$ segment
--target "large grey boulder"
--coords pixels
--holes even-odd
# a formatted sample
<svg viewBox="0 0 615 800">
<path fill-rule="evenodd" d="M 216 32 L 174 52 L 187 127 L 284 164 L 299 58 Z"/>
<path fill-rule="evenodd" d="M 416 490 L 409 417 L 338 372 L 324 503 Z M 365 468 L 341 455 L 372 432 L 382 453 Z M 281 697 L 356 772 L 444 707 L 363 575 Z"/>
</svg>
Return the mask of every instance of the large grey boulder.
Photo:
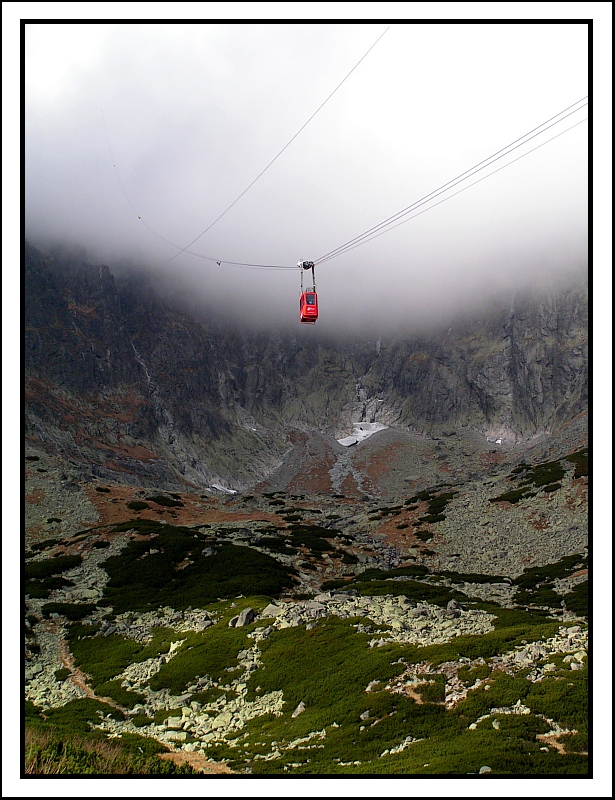
<svg viewBox="0 0 615 800">
<path fill-rule="evenodd" d="M 241 627 L 249 624 L 256 619 L 256 612 L 252 608 L 248 607 L 249 608 L 244 609 L 240 614 L 232 618 L 229 622 L 229 627 Z"/>
<path fill-rule="evenodd" d="M 261 617 L 267 618 L 268 617 L 276 617 L 284 612 L 284 608 L 276 605 L 270 602 L 261 613 Z"/>
<path fill-rule="evenodd" d="M 294 718 L 296 717 L 305 710 L 305 705 L 303 701 L 301 701 L 298 705 L 293 712 L 291 716 Z"/>
</svg>

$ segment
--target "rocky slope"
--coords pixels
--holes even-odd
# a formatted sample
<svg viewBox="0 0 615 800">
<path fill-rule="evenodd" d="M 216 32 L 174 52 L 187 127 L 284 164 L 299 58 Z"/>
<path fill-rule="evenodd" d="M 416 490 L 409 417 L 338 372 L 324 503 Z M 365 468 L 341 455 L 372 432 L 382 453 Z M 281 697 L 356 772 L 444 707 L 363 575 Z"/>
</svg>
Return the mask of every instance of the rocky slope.
<svg viewBox="0 0 615 800">
<path fill-rule="evenodd" d="M 431 764 L 431 773 L 504 772 L 585 773 L 586 724 L 583 709 L 588 654 L 587 601 L 579 591 L 588 582 L 586 463 L 582 456 L 573 454 L 519 470 L 525 459 L 502 460 L 487 482 L 471 479 L 397 496 L 397 505 L 325 491 L 266 491 L 229 497 L 170 492 L 154 495 L 136 486 L 96 484 L 88 494 L 98 519 L 76 535 L 62 535 L 56 522 L 26 552 L 26 691 L 31 719 L 69 726 L 74 714 L 87 718 L 93 731 L 113 738 L 137 734 L 158 741 L 180 756 L 193 753 L 229 763 L 232 772 L 414 773 Z M 258 591 L 263 556 L 291 577 L 280 592 Z M 558 471 L 559 487 L 533 492 L 537 480 Z M 374 435 L 350 453 L 388 450 Z M 217 583 L 206 603 L 195 595 L 209 580 Z M 502 499 L 513 490 L 525 495 L 518 501 Z M 548 444 L 550 457 L 568 440 Z M 356 667 L 359 673 L 348 679 L 341 674 Z M 233 551 L 226 569 L 221 555 Z M 473 741 L 464 732 L 483 731 Z"/>
<path fill-rule="evenodd" d="M 197 322 L 187 314 L 166 304 L 143 279 L 115 280 L 108 268 L 70 260 L 58 261 L 27 244 L 25 278 L 26 323 L 25 356 L 26 441 L 62 458 L 77 478 L 97 477 L 151 486 L 208 488 L 215 484 L 241 490 L 272 474 L 289 454 L 301 431 L 338 439 L 349 434 L 357 421 L 377 422 L 434 437 L 459 430 L 509 444 L 556 430 L 587 408 L 587 287 L 573 287 L 556 296 L 518 297 L 504 309 L 493 309 L 483 318 L 456 322 L 445 331 L 367 341 L 356 338 L 301 337 L 299 332 L 256 332 Z"/>
<path fill-rule="evenodd" d="M 582 286 L 541 300 L 522 298 L 482 319 L 458 321 L 446 330 L 374 341 L 244 331 L 199 322 L 163 301 L 144 282 L 116 281 L 107 268 L 47 256 L 26 247 L 25 476 L 26 711 L 31 724 L 107 737 L 145 736 L 167 746 L 175 757 L 223 760 L 232 772 L 282 774 L 468 774 L 587 774 L 588 548 L 587 294 Z"/>
</svg>

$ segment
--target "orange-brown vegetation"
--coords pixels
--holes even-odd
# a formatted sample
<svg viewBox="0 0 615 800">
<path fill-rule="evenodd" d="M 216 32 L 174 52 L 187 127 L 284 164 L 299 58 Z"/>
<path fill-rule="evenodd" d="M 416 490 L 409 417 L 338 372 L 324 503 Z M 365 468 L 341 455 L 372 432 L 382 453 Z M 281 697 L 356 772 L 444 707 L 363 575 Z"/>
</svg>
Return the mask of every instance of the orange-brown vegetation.
<svg viewBox="0 0 615 800">
<path fill-rule="evenodd" d="M 43 502 L 43 497 L 42 493 L 39 489 L 35 489 L 24 497 L 25 501 L 33 505 L 39 505 Z"/>
<path fill-rule="evenodd" d="M 375 493 L 380 481 L 386 480 L 389 475 L 396 451 L 403 446 L 399 443 L 392 443 L 374 452 L 360 460 L 359 467 L 362 473 L 365 477 L 364 484 L 365 488 L 371 493 Z"/>
<path fill-rule="evenodd" d="M 159 506 L 153 501 L 148 501 L 143 495 L 143 490 L 137 487 L 123 486 L 108 486 L 109 492 L 99 493 L 94 486 L 87 486 L 84 491 L 99 513 L 101 526 L 124 522 L 129 514 L 137 518 L 158 521 L 163 520 L 179 525 L 202 524 L 249 521 L 263 521 L 284 525 L 277 514 L 258 510 L 257 515 L 253 512 L 221 509 L 217 499 L 203 499 L 197 495 L 189 493 L 179 495 L 184 506 L 171 507 Z M 127 507 L 128 503 L 137 500 L 147 502 L 150 507 L 142 510 L 134 510 Z"/>
<path fill-rule="evenodd" d="M 326 457 L 324 460 L 316 463 L 312 462 L 310 466 L 305 469 L 300 469 L 295 475 L 288 485 L 288 491 L 292 492 L 303 493 L 330 492 L 333 490 L 331 478 L 329 471 L 334 466 L 334 461 L 332 457 Z"/>
<path fill-rule="evenodd" d="M 350 496 L 359 497 L 364 493 L 360 491 L 356 481 L 353 475 L 349 473 L 345 477 L 341 485 L 341 493 L 346 496 Z"/>
</svg>

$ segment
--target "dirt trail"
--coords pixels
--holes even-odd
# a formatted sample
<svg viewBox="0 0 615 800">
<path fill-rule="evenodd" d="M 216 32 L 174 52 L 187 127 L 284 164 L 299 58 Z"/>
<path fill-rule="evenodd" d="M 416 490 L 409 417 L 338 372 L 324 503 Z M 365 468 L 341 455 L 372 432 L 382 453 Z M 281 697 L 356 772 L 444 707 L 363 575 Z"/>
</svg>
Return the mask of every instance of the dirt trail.
<svg viewBox="0 0 615 800">
<path fill-rule="evenodd" d="M 59 658 L 64 667 L 70 670 L 69 680 L 84 691 L 87 697 L 97 700 L 110 706 L 120 711 L 124 714 L 127 713 L 127 709 L 116 703 L 112 698 L 104 697 L 97 695 L 88 684 L 89 676 L 74 665 L 74 658 L 68 647 L 67 641 L 56 636 L 56 642 Z"/>
<path fill-rule="evenodd" d="M 127 710 L 110 698 L 97 695 L 88 684 L 89 677 L 74 665 L 74 658 L 68 647 L 68 643 L 57 636 L 56 640 L 59 658 L 64 667 L 70 670 L 69 679 L 76 685 L 84 691 L 87 697 L 104 703 L 126 714 Z M 199 772 L 214 774 L 235 774 L 225 764 L 212 761 L 198 753 L 168 752 L 159 754 L 160 758 L 173 761 L 177 764 L 187 763 Z M 49 626 L 50 632 L 56 633 L 53 626 Z"/>
<path fill-rule="evenodd" d="M 186 763 L 201 772 L 211 774 L 236 774 L 225 765 L 227 764 L 210 761 L 206 756 L 197 753 L 179 752 L 160 753 L 160 758 L 164 760 L 169 760 L 179 765 Z"/>
<path fill-rule="evenodd" d="M 559 753 L 563 755 L 567 755 L 565 744 L 557 740 L 561 738 L 562 734 L 550 733 L 548 734 L 537 734 L 536 738 L 539 742 L 543 742 L 544 744 L 554 748 Z M 578 755 L 587 756 L 589 752 L 583 751 L 575 753 Z M 567 735 L 574 735 L 574 733 L 566 734 Z"/>
</svg>

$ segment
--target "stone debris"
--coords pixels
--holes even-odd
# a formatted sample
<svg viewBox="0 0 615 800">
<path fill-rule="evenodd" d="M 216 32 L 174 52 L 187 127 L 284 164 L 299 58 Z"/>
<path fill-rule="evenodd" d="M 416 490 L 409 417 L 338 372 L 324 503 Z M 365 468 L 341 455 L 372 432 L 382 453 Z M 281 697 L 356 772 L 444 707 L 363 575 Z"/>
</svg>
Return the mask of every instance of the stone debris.
<svg viewBox="0 0 615 800">
<path fill-rule="evenodd" d="M 402 694 L 410 694 L 425 681 L 426 676 L 440 674 L 445 676 L 445 708 L 452 708 L 467 697 L 468 692 L 482 687 L 486 690 L 490 689 L 489 682 L 492 671 L 503 671 L 513 675 L 517 672 L 533 667 L 527 675 L 527 679 L 532 682 L 539 682 L 556 669 L 555 665 L 548 663 L 549 658 L 562 653 L 571 653 L 562 660 L 570 665 L 570 669 L 583 669 L 585 650 L 588 632 L 579 626 L 561 626 L 557 635 L 546 640 L 520 646 L 499 656 L 486 659 L 480 658 L 473 660 L 462 658 L 457 661 L 444 662 L 433 668 L 427 661 L 411 665 L 399 676 L 386 687 L 389 691 Z M 486 677 L 475 680 L 472 685 L 467 685 L 459 676 L 459 671 L 463 668 L 470 669 L 489 666 L 489 673 Z M 490 713 L 508 713 L 492 709 Z"/>
<path fill-rule="evenodd" d="M 387 755 L 391 755 L 396 754 L 401 752 L 405 749 L 411 744 L 417 742 L 424 740 L 420 738 L 415 738 L 409 735 L 399 744 L 389 749 L 384 750 L 380 755 L 381 758 Z"/>
<path fill-rule="evenodd" d="M 437 553 L 421 559 L 432 569 L 517 577 L 524 569 L 556 562 L 566 556 L 577 553 L 581 556 L 588 541 L 588 502 L 572 502 L 576 495 L 573 464 L 562 458 L 560 462 L 566 471 L 559 490 L 551 493 L 537 492 L 535 496 L 515 504 L 490 502 L 493 498 L 516 487 L 509 479 L 509 469 L 490 485 L 482 482 L 468 483 L 457 497 L 452 498 L 446 509 L 446 518 L 433 527 L 436 546 L 430 548 Z M 586 574 L 578 579 L 567 578 L 554 584 L 562 594 L 587 578 Z M 493 585 L 472 586 L 472 596 L 484 599 L 492 599 L 482 596 L 484 591 L 493 592 Z M 500 585 L 501 593 L 506 597 L 511 590 Z"/>
<path fill-rule="evenodd" d="M 377 626 L 387 626 L 391 629 L 376 631 L 380 635 L 370 641 L 369 646 L 381 646 L 392 642 L 422 645 L 444 643 L 457 636 L 482 634 L 493 630 L 492 621 L 495 616 L 479 610 L 464 610 L 457 604 L 445 609 L 435 605 L 424 603 L 415 604 L 403 596 L 381 596 L 365 597 L 342 593 L 324 592 L 309 600 L 288 603 L 279 610 L 276 606 L 276 615 L 271 624 L 272 629 L 282 629 L 307 624 L 333 615 L 343 619 L 366 617 Z M 261 616 L 271 616 L 269 606 Z M 363 632 L 365 628 L 362 623 L 358 624 Z"/>
<path fill-rule="evenodd" d="M 236 741 L 227 737 L 242 730 L 250 719 L 267 714 L 278 716 L 283 713 L 284 701 L 281 690 L 247 701 L 247 686 L 251 674 L 261 666 L 259 644 L 275 631 L 303 625 L 309 631 L 331 616 L 354 621 L 357 632 L 369 634 L 369 648 L 395 643 L 423 646 L 448 642 L 457 636 L 480 635 L 493 631 L 493 616 L 453 600 L 445 607 L 412 601 L 403 596 L 365 596 L 337 590 L 316 592 L 309 599 L 271 602 L 258 614 L 254 609 L 233 603 L 238 612 L 229 622 L 230 628 L 259 624 L 246 634 L 255 644 L 237 653 L 237 662 L 219 682 L 198 674 L 183 696 L 173 696 L 165 689 L 154 691 L 148 687 L 152 677 L 179 651 L 184 640 L 181 633 L 204 631 L 219 619 L 203 609 L 176 610 L 168 606 L 148 613 L 125 613 L 108 620 L 111 608 L 97 608 L 83 623 L 98 622 L 97 637 L 122 636 L 144 644 L 150 642 L 156 628 L 169 628 L 179 635 L 166 654 L 129 665 L 118 678 L 124 688 L 141 692 L 146 699 L 128 712 L 126 720 L 101 719 L 99 727 L 112 736 L 135 731 L 175 747 L 198 753 L 216 742 L 239 747 Z M 379 681 L 370 681 L 365 692 L 384 690 L 409 694 L 421 702 L 417 689 L 438 674 L 445 675 L 445 708 L 451 708 L 465 698 L 471 689 L 488 688 L 491 674 L 495 669 L 513 674 L 525 669 L 529 681 L 538 681 L 562 668 L 552 660 L 559 654 L 566 654 L 557 663 L 573 671 L 587 667 L 587 627 L 561 626 L 557 635 L 545 641 L 531 642 L 494 658 L 446 662 L 433 669 L 427 662 L 409 665 L 402 674 L 385 686 Z M 65 635 L 64 620 L 56 615 L 55 620 L 26 624 L 41 650 L 30 654 L 25 673 L 27 699 L 42 708 L 61 706 L 87 693 L 71 679 L 57 680 L 56 673 L 65 666 L 57 647 Z M 76 584 L 53 591 L 49 599 L 55 602 L 91 603 L 101 601 L 108 578 L 101 564 L 109 557 L 120 552 L 136 532 L 128 531 L 110 539 L 109 548 L 92 548 L 89 538 L 76 545 L 84 556 L 82 565 L 63 574 Z M 496 583 L 454 583 L 442 575 L 436 585 L 453 588 L 470 598 L 494 601 L 504 607 L 513 607 L 516 587 L 507 581 Z M 353 538 L 372 555 L 364 556 L 359 567 L 397 565 L 401 552 L 386 545 L 380 536 L 360 532 Z M 324 747 L 311 739 L 326 737 L 324 730 L 272 748 L 270 753 L 254 757 L 269 760 L 282 756 L 281 750 Z M 489 525 L 480 528 L 494 559 L 492 573 L 512 574 L 507 555 L 489 539 Z M 460 669 L 487 665 L 490 673 L 469 686 L 459 676 Z M 519 703 L 510 708 L 494 708 L 470 725 L 472 729 L 492 715 L 531 713 Z M 583 574 L 554 583 L 561 595 L 588 578 Z M 211 703 L 194 702 L 191 696 L 213 688 L 224 693 Z M 131 720 L 137 714 L 159 719 L 163 711 L 168 713 L 163 723 L 150 723 L 136 729 Z M 381 757 L 400 752 L 417 740 L 409 737 L 382 752 Z M 40 618 L 46 600 L 28 599 L 28 612 Z M 398 579 L 434 584 L 433 578 L 398 576 Z M 313 587 L 315 575 L 305 572 L 302 587 Z M 490 573 L 483 559 L 469 571 Z M 306 709 L 301 701 L 291 714 L 294 718 Z M 368 725 L 374 724 L 366 711 L 359 718 Z M 541 546 L 553 540 L 540 531 Z M 565 733 L 551 719 L 552 733 Z M 243 536 L 252 532 L 242 529 L 228 538 Z M 34 556 L 35 561 L 50 557 L 48 551 Z M 293 565 L 302 559 L 280 555 Z M 547 546 L 541 557 L 551 561 L 550 551 Z M 463 551 L 463 533 L 459 533 L 459 549 Z M 497 730 L 500 722 L 493 718 L 491 725 Z M 462 564 L 456 562 L 455 571 L 461 571 Z M 494 489 L 484 489 L 485 496 Z"/>
</svg>

